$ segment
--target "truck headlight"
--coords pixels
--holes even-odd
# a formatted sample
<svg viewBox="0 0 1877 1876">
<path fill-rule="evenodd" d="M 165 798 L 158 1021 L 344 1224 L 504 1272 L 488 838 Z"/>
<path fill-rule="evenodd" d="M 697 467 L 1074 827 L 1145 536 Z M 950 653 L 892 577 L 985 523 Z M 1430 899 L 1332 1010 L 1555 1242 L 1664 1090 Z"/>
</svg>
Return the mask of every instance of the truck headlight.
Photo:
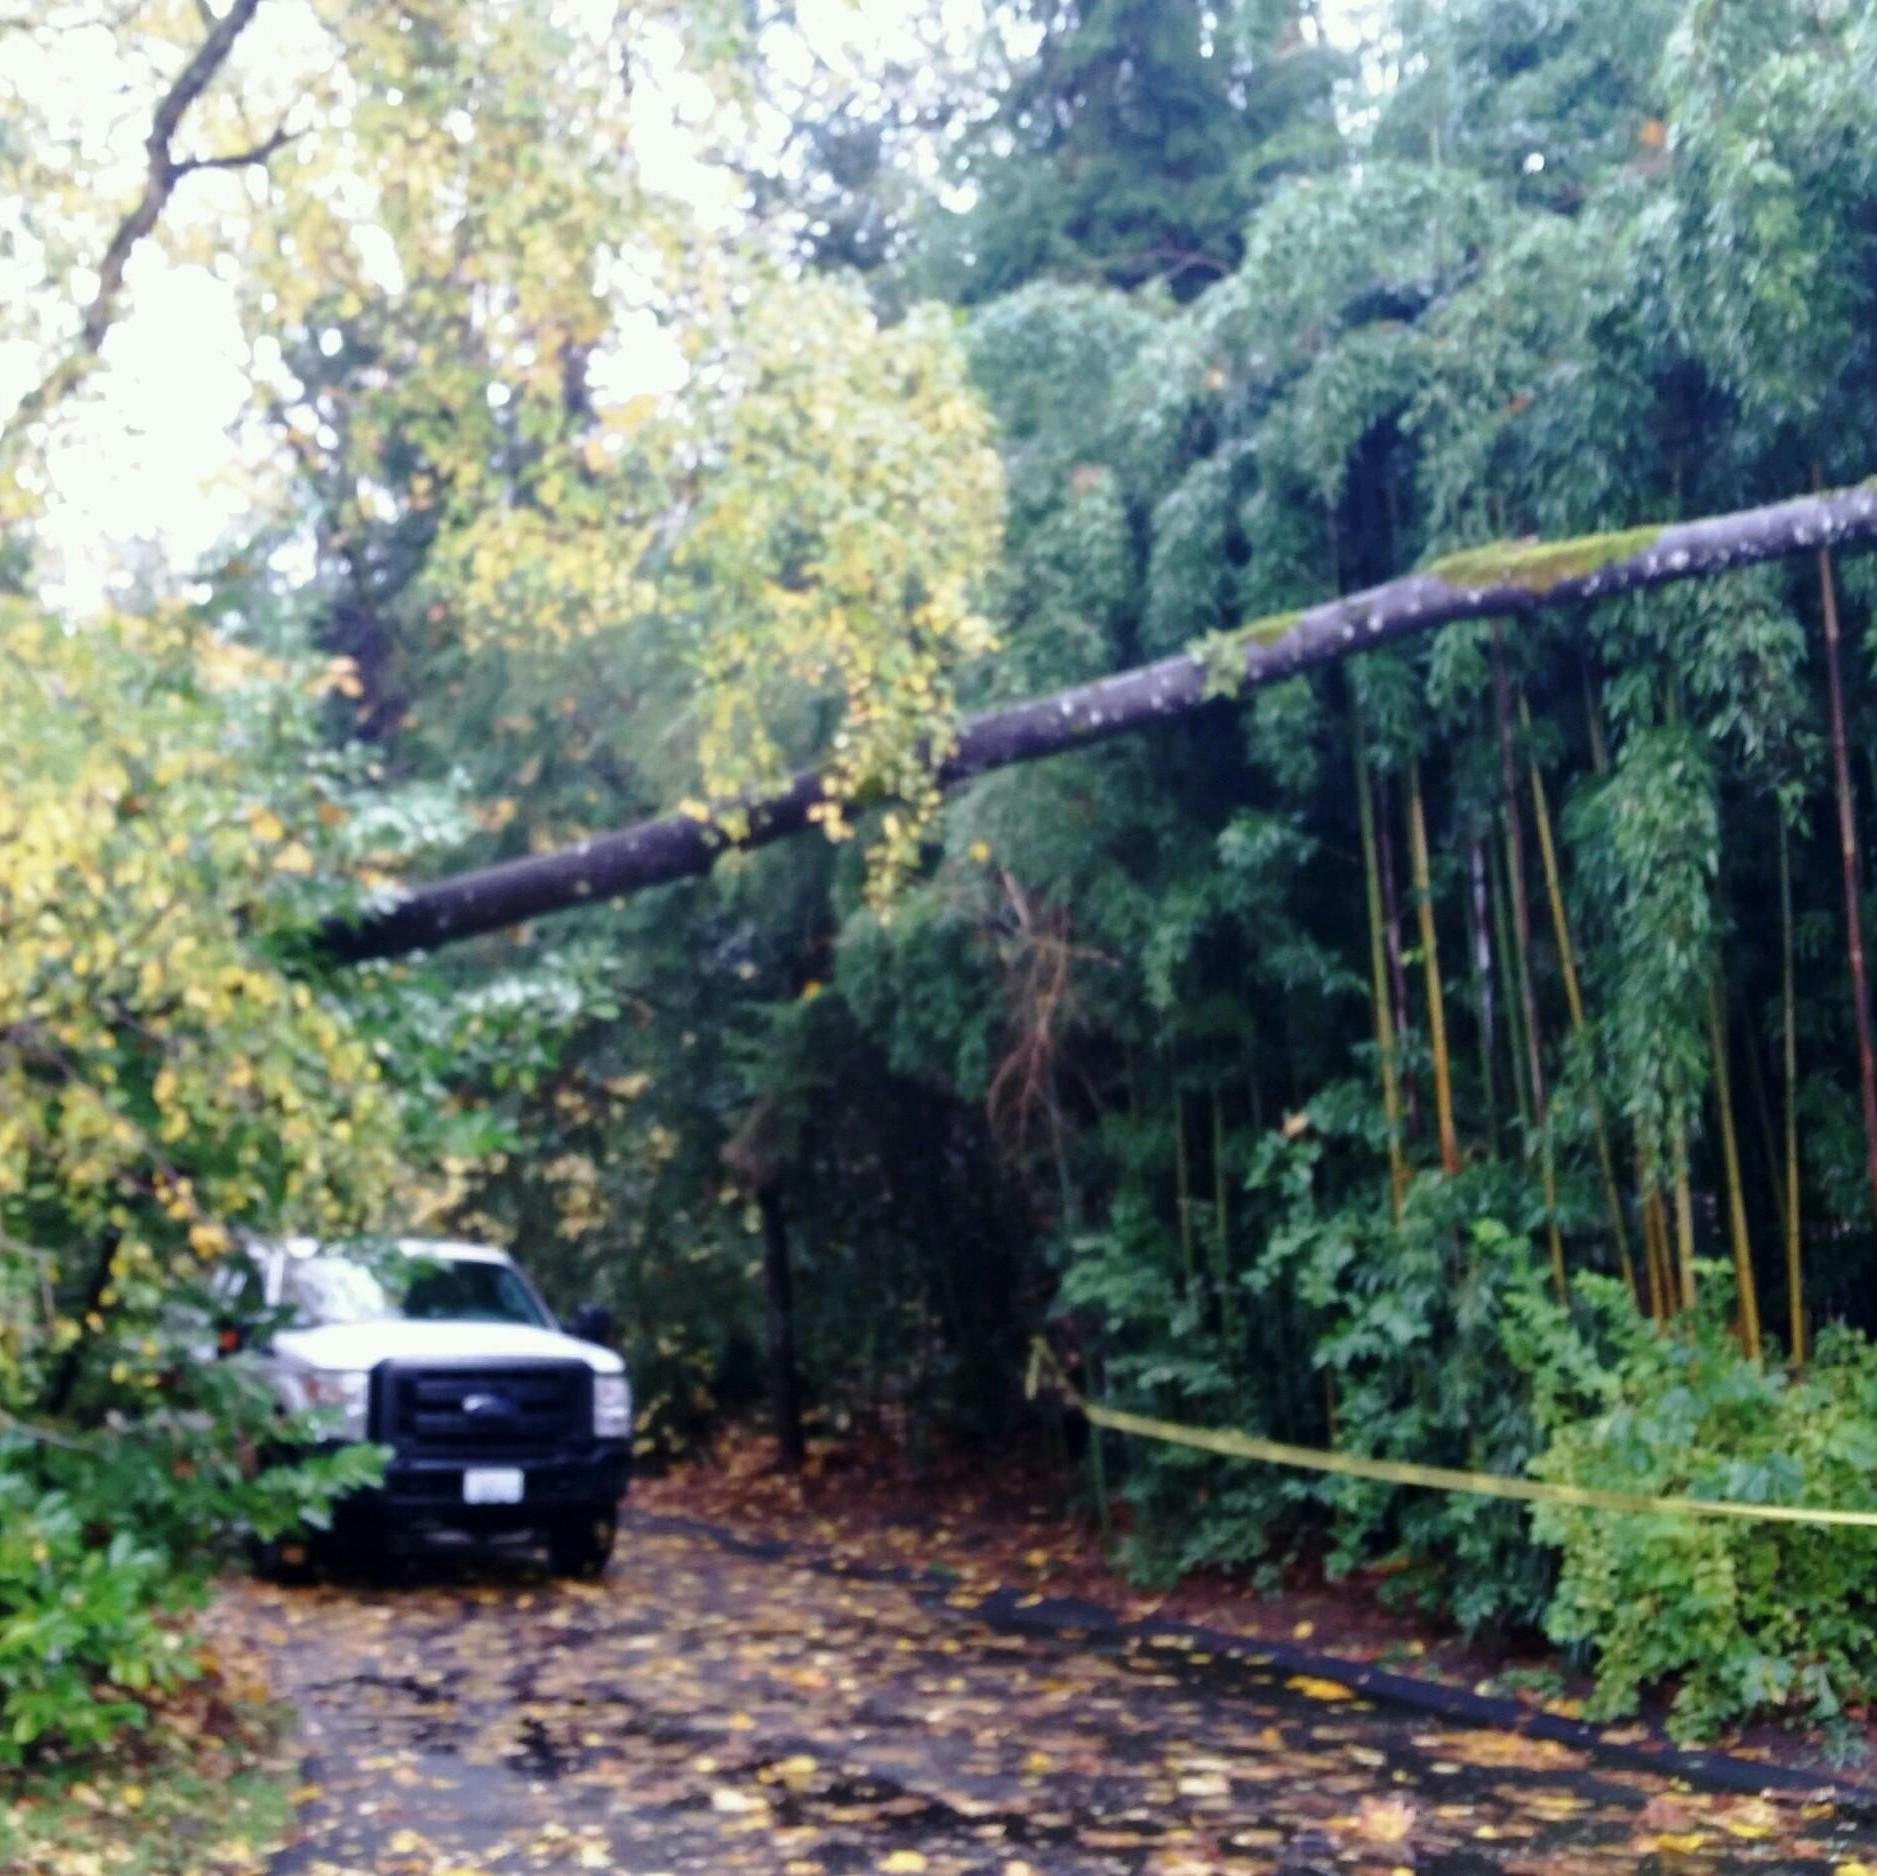
<svg viewBox="0 0 1877 1876">
<path fill-rule="evenodd" d="M 623 1439 L 629 1436 L 631 1425 L 631 1396 L 628 1378 L 623 1374 L 613 1375 L 595 1375 L 593 1386 L 593 1433 L 596 1438 Z"/>
<path fill-rule="evenodd" d="M 308 1370 L 305 1386 L 309 1406 L 324 1411 L 341 1438 L 363 1441 L 367 1431 L 370 1374 L 367 1370 Z"/>
</svg>

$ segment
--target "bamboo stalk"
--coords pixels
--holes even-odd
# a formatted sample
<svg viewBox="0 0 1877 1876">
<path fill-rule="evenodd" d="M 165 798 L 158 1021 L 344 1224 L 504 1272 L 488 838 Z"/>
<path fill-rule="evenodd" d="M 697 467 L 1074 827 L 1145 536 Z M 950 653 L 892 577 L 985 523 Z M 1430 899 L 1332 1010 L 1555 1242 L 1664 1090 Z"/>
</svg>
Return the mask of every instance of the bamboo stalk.
<svg viewBox="0 0 1877 1876">
<path fill-rule="evenodd" d="M 1782 1063 L 1784 1079 L 1784 1228 L 1791 1360 L 1801 1368 L 1806 1361 L 1800 1221 L 1800 1170 L 1797 1121 L 1797 1067 L 1794 938 L 1791 870 L 1788 832 L 1782 810 L 1778 823 L 1778 854 L 1781 906 L 1782 985 Z"/>
<path fill-rule="evenodd" d="M 1489 844 L 1488 855 L 1492 895 L 1495 945 L 1501 979 L 1508 982 L 1514 977 L 1503 840 Z M 1524 1048 L 1519 1000 L 1509 994 L 1505 1000 L 1508 1076 L 1513 1092 L 1522 1136 L 1529 1137 L 1533 1128 L 1527 1080 L 1521 1070 Z"/>
<path fill-rule="evenodd" d="M 1669 1290 L 1667 1275 L 1666 1233 L 1651 1160 L 1638 1137 L 1635 1151 L 1639 1217 L 1642 1232 L 1648 1294 L 1648 1313 L 1658 1323 L 1666 1318 Z"/>
<path fill-rule="evenodd" d="M 1240 1323 L 1232 1286 L 1229 1249 L 1229 1222 L 1222 1096 L 1216 1083 L 1211 1091 L 1212 1141 L 1212 1166 L 1214 1186 L 1214 1279 L 1218 1294 L 1221 1328 L 1227 1342 L 1228 1354 L 1235 1360 L 1240 1344 Z"/>
<path fill-rule="evenodd" d="M 1607 740 L 1600 710 L 1592 684 L 1588 664 L 1579 664 L 1586 715 L 1587 732 L 1594 773 L 1600 776 L 1607 774 L 1610 767 Z"/>
<path fill-rule="evenodd" d="M 1847 945 L 1859 1063 L 1861 1105 L 1866 1147 L 1866 1166 L 1873 1204 L 1873 1218 L 1877 1220 L 1877 1058 L 1874 1054 L 1860 903 L 1860 861 L 1855 819 L 1855 802 L 1848 754 L 1838 612 L 1830 549 L 1821 546 L 1818 553 L 1827 670 L 1830 738 L 1839 824 L 1841 862 L 1846 909 Z M 1821 472 L 1814 464 L 1814 487 L 1821 485 Z"/>
<path fill-rule="evenodd" d="M 1510 692 L 1504 665 L 1499 627 L 1496 621 L 1491 625 L 1491 657 L 1497 735 L 1515 944 L 1516 981 L 1524 1017 L 1527 1071 L 1530 1083 L 1534 1120 L 1538 1134 L 1549 1253 L 1560 1301 L 1568 1295 L 1563 1250 L 1557 1218 L 1555 1162 L 1536 1001 L 1530 965 L 1531 921 L 1525 881 L 1522 818 L 1519 808 L 1511 730 Z"/>
<path fill-rule="evenodd" d="M 1761 1155 L 1765 1165 L 1773 1215 L 1782 1235 L 1785 1204 L 1782 1165 L 1760 1049 L 1749 1022 L 1744 1024 L 1745 1040 L 1741 1055 L 1746 1064 L 1748 1093 L 1753 1107 L 1755 1125 L 1760 1137 Z"/>
<path fill-rule="evenodd" d="M 1561 1234 L 1557 1219 L 1557 1191 L 1553 1134 L 1548 1119 L 1539 1134 L 1541 1181 L 1547 1220 L 1548 1251 L 1555 1288 L 1560 1302 L 1569 1302 L 1569 1292 Z"/>
<path fill-rule="evenodd" d="M 1427 983 L 1430 1040 L 1433 1062 L 1438 1133 L 1443 1171 L 1450 1175 L 1458 1173 L 1460 1165 L 1454 1119 L 1436 927 L 1433 908 L 1424 810 L 1418 760 L 1410 765 L 1409 828 L 1414 882 Z"/>
<path fill-rule="evenodd" d="M 1536 830 L 1569 1013 L 1575 1037 L 1584 1042 L 1587 1025 L 1555 845 L 1545 783 L 1536 759 L 1528 757 Z M 1610 1140 L 1593 1074 L 1590 1096 L 1594 1140 L 1622 1277 L 1640 1302 Z M 1531 727 L 1530 707 L 1522 694 L 1519 699 L 1520 724 L 1529 738 Z"/>
<path fill-rule="evenodd" d="M 1745 1209 L 1719 980 L 1710 983 L 1708 1002 L 1709 1041 L 1713 1058 L 1732 1251 L 1735 1269 L 1741 1340 L 1749 1359 L 1756 1361 L 1761 1357 L 1760 1317 Z"/>
<path fill-rule="evenodd" d="M 1692 1203 L 1686 1121 L 1681 1109 L 1678 1075 L 1670 1087 L 1671 1121 L 1670 1129 L 1680 1307 L 1685 1310 L 1693 1309 L 1696 1295 Z"/>
<path fill-rule="evenodd" d="M 1394 1023 L 1388 978 L 1382 894 L 1370 776 L 1359 721 L 1354 730 L 1357 803 L 1370 933 L 1371 995 L 1386 1127 L 1391 1219 L 1399 1224 L 1405 1198 L 1407 1174 L 1402 1145 L 1400 1105 L 1396 1068 Z"/>
<path fill-rule="evenodd" d="M 1511 735 L 1509 688 L 1504 668 L 1497 622 L 1491 628 L 1492 662 L 1497 738 L 1504 806 L 1507 863 L 1513 921 L 1517 988 L 1525 1020 L 1526 1061 L 1535 1123 L 1544 1128 L 1547 1104 L 1535 999 L 1529 963 L 1531 929 L 1528 900 L 1525 888 L 1522 817 L 1519 811 Z"/>
<path fill-rule="evenodd" d="M 1651 1193 L 1649 1204 L 1655 1239 L 1657 1265 L 1658 1322 L 1666 1322 L 1675 1312 L 1676 1286 L 1666 1204 L 1660 1192 Z"/>
<path fill-rule="evenodd" d="M 1197 1276 L 1191 1217 L 1191 1192 L 1185 1134 L 1185 1107 L 1183 1093 L 1176 1087 L 1174 1094 L 1176 1208 L 1182 1261 L 1188 1294 L 1193 1292 Z"/>
<path fill-rule="evenodd" d="M 1216 1228 L 1222 1243 L 1229 1231 L 1226 1175 L 1224 1159 L 1224 1136 L 1222 1098 L 1216 1083 L 1211 1090 L 1212 1136 L 1212 1166 L 1214 1181 L 1214 1204 Z"/>
<path fill-rule="evenodd" d="M 1374 810 L 1384 918 L 1383 930 L 1393 1002 L 1397 1043 L 1397 1068 L 1404 1138 L 1418 1135 L 1419 1111 L 1415 1076 L 1409 1053 L 1411 1042 L 1410 1001 L 1402 938 L 1403 919 L 1397 890 L 1394 839 L 1389 788 L 1385 774 L 1374 778 Z"/>
<path fill-rule="evenodd" d="M 1499 1146 L 1499 1126 L 1493 1055 L 1496 1024 L 1495 1017 L 1489 895 L 1483 841 L 1476 836 L 1469 844 L 1469 932 L 1472 948 L 1477 1020 L 1487 1136 L 1496 1154 Z"/>
</svg>

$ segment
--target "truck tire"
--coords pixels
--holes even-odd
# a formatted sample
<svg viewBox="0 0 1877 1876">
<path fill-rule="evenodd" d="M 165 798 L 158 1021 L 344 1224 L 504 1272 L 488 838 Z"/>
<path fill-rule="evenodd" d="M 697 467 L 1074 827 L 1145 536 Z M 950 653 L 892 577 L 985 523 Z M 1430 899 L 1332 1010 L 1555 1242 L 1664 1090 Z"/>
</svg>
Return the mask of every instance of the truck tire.
<svg viewBox="0 0 1877 1876">
<path fill-rule="evenodd" d="M 602 1576 L 613 1551 L 618 1517 L 610 1504 L 563 1516 L 548 1528 L 549 1565 L 555 1575 L 592 1580 Z"/>
<path fill-rule="evenodd" d="M 314 1542 L 309 1536 L 267 1540 L 251 1539 L 248 1548 L 249 1565 L 253 1573 L 264 1581 L 283 1586 L 297 1586 L 312 1582 L 315 1572 Z"/>
</svg>

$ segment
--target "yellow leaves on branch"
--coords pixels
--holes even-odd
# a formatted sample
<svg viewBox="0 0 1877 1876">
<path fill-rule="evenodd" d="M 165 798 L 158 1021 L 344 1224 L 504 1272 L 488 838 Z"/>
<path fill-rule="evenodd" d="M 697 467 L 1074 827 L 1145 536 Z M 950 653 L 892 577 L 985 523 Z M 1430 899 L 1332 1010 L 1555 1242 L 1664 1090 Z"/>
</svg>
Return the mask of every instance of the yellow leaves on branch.
<svg viewBox="0 0 1877 1876">
<path fill-rule="evenodd" d="M 313 1229 L 374 1210 L 397 1173 L 395 1120 L 377 1060 L 344 1011 L 283 974 L 258 941 L 281 878 L 313 871 L 320 823 L 294 747 L 266 750 L 267 726 L 314 705 L 291 672 L 236 657 L 196 625 L 108 619 L 73 630 L 14 600 L 0 603 L 0 922 L 9 934 L 0 956 L 0 1232 L 9 1246 L 40 1245 L 39 1263 L 10 1251 L 0 1262 L 0 1400 L 61 1338 L 39 1277 L 69 1245 L 88 1269 L 92 1244 L 116 1236 L 105 1306 L 152 1305 L 168 1279 L 226 1251 L 231 1222 L 285 1217 Z"/>
<path fill-rule="evenodd" d="M 949 318 L 928 308 L 883 328 L 858 293 L 833 281 L 766 281 L 753 296 L 718 371 L 725 390 L 712 474 L 677 557 L 681 589 L 671 607 L 696 619 L 700 767 L 715 811 L 735 833 L 734 803 L 781 778 L 790 760 L 824 739 L 832 750 L 828 795 L 814 816 L 832 838 L 842 838 L 853 809 L 886 797 L 902 805 L 884 822 L 872 855 L 874 884 L 883 889 L 910 866 L 938 799 L 933 772 L 955 744 L 953 673 L 994 648 L 994 634 L 973 599 L 999 548 L 1002 482 L 986 416 L 971 392 Z"/>
</svg>

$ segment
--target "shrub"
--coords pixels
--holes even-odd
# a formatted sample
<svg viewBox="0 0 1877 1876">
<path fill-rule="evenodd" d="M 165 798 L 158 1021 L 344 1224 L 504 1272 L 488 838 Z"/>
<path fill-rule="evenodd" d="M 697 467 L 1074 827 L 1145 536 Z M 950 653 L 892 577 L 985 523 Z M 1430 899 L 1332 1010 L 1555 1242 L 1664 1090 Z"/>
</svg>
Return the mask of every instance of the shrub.
<svg viewBox="0 0 1877 1876">
<path fill-rule="evenodd" d="M 81 631 L 0 597 L 0 1053 L 0 1763 L 49 1743 L 94 1744 L 143 1713 L 142 1699 L 190 1673 L 192 1650 L 177 1618 L 202 1597 L 209 1572 L 249 1535 L 271 1536 L 312 1515 L 373 1463 L 364 1452 L 262 1470 L 253 1455 L 281 1434 L 236 1365 L 202 1360 L 206 1313 L 191 1328 L 179 1309 L 229 1251 L 235 1229 L 328 1231 L 374 1223 L 409 1186 L 415 1153 L 398 1084 L 382 1065 L 400 1058 L 364 999 L 290 966 L 292 937 L 336 897 L 319 866 L 338 872 L 348 825 L 346 765 L 318 755 L 318 717 L 332 676 L 244 653 L 189 618 L 99 620 Z"/>
<path fill-rule="evenodd" d="M 1675 1684 L 1670 1724 L 1677 1737 L 1694 1737 L 1771 1708 L 1827 1721 L 1877 1686 L 1877 1531 L 1545 1507 L 1534 1512 L 1533 1536 L 1561 1552 L 1561 1573 L 1545 1622 L 1552 1639 L 1588 1648 L 1594 1659 L 1598 1716 L 1633 1712 L 1646 1688 Z M 1877 1510 L 1877 1347 L 1847 1329 L 1826 1330 L 1808 1367 L 1796 1374 L 1746 1360 L 1729 1328 L 1729 1286 L 1717 1268 L 1704 1276 L 1701 1305 L 1686 1323 L 1666 1333 L 1640 1318 L 1620 1284 L 1593 1277 L 1580 1279 L 1578 1325 L 1542 1297 L 1523 1301 L 1508 1340 L 1533 1377 L 1535 1409 L 1549 1439 L 1531 1469 L 1538 1477 L 1633 1493 Z"/>
<path fill-rule="evenodd" d="M 1235 1348 L 1217 1332 L 1198 1286 L 1185 1286 L 1163 1226 L 1138 1203 L 1118 1203 L 1106 1231 L 1082 1238 L 1064 1284 L 1064 1304 L 1096 1314 L 1107 1336 L 1106 1382 L 1116 1404 L 1178 1420 L 1259 1429 L 1280 1437 L 1367 1455 L 1518 1474 L 1542 1442 L 1530 1408 L 1531 1381 L 1508 1359 L 1501 1328 L 1516 1300 L 1541 1296 L 1550 1280 L 1529 1236 L 1541 1201 L 1523 1170 L 1490 1164 L 1414 1180 L 1397 1224 L 1369 1193 L 1340 1205 L 1320 1197 L 1322 1144 L 1271 1134 L 1258 1144 L 1246 1185 L 1261 1248 L 1236 1282 L 1248 1348 Z M 1175 1446 L 1140 1443 L 1125 1448 L 1126 1492 L 1138 1520 L 1125 1560 L 1144 1580 L 1165 1581 L 1190 1568 L 1262 1566 L 1264 1580 L 1288 1543 L 1323 1548 L 1332 1575 L 1386 1563 L 1383 1595 L 1453 1619 L 1469 1633 L 1539 1622 L 1552 1584 L 1552 1559 L 1528 1541 L 1523 1512 L 1508 1503 L 1250 1466 Z M 1300 1391 L 1286 1386 L 1295 1348 L 1308 1347 L 1321 1385 Z"/>
<path fill-rule="evenodd" d="M 334 1497 L 379 1475 L 380 1451 L 363 1446 L 322 1453 L 292 1451 L 314 1429 L 282 1426 L 263 1388 L 235 1364 L 179 1364 L 168 1372 L 163 1406 L 95 1430 L 0 1434 L 0 1764 L 16 1764 L 42 1745 L 84 1748 L 100 1744 L 121 1727 L 142 1725 L 147 1700 L 194 1676 L 199 1659 L 184 1618 L 205 1601 L 212 1575 L 253 1538 L 267 1539 L 327 1518 Z M 263 1467 L 255 1457 L 264 1439 L 277 1460 Z"/>
</svg>

